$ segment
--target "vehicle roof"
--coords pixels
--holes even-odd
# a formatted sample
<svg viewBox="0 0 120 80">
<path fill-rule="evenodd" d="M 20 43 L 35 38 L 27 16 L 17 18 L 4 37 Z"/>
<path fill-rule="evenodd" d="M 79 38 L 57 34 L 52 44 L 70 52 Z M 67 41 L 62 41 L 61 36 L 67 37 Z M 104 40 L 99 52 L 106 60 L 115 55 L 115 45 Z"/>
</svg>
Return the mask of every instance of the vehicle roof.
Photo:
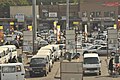
<svg viewBox="0 0 120 80">
<path fill-rule="evenodd" d="M 49 53 L 51 51 L 49 50 L 38 50 L 38 52 L 45 53 Z"/>
<path fill-rule="evenodd" d="M 9 66 L 14 65 L 12 66 L 17 65 L 24 65 L 21 63 L 8 63 L 6 64 L 0 64 L 0 66 Z"/>
<path fill-rule="evenodd" d="M 1 47 L 0 45 L 0 51 L 3 50 L 3 51 L 9 49 L 6 47 Z"/>
<path fill-rule="evenodd" d="M 12 49 L 12 48 L 16 49 L 16 46 L 14 45 L 4 45 L 0 47 L 7 48 Z"/>
<path fill-rule="evenodd" d="M 49 55 L 50 54 L 50 50 L 39 50 L 37 54 L 38 55 Z"/>
<path fill-rule="evenodd" d="M 46 56 L 44 55 L 35 55 L 31 58 L 46 58 Z"/>
<path fill-rule="evenodd" d="M 86 53 L 88 54 L 84 54 L 84 58 L 89 57 L 99 57 L 98 54 L 94 53 Z"/>
<path fill-rule="evenodd" d="M 53 47 L 49 45 L 39 48 L 42 50 L 43 48 L 43 50 L 46 49 L 52 49 Z"/>
</svg>

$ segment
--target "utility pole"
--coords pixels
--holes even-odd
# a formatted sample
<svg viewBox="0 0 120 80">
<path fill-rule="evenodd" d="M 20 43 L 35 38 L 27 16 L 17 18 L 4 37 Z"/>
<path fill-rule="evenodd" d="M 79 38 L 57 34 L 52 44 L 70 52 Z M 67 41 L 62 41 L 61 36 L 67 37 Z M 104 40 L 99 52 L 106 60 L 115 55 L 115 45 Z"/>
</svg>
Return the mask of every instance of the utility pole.
<svg viewBox="0 0 120 80">
<path fill-rule="evenodd" d="M 36 22 L 36 7 L 35 9 L 36 5 L 36 0 L 32 0 L 32 7 L 33 19 L 32 18 L 33 23 L 32 27 L 33 35 L 33 55 L 35 51 L 36 52 L 35 48 L 35 44 L 36 34 L 37 27 Z"/>
<path fill-rule="evenodd" d="M 67 6 L 66 19 L 66 30 L 70 29 L 69 28 L 69 0 L 67 0 Z"/>
</svg>

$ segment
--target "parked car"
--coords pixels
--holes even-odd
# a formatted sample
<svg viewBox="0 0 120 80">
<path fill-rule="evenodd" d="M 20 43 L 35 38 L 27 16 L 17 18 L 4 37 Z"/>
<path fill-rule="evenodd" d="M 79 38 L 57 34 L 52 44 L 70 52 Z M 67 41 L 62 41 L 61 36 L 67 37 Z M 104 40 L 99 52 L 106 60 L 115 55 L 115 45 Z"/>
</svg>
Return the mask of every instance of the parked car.
<svg viewBox="0 0 120 80">
<path fill-rule="evenodd" d="M 101 45 L 92 45 L 92 46 L 85 50 L 84 49 L 84 54 L 87 53 L 96 53 L 99 48 L 103 46 Z"/>
<path fill-rule="evenodd" d="M 83 55 L 87 52 L 84 51 L 88 50 L 92 45 L 93 47 L 93 44 L 87 43 L 83 43 L 82 46 L 82 53 Z"/>
<path fill-rule="evenodd" d="M 99 55 L 110 55 L 115 54 L 117 50 L 115 49 L 117 48 L 108 48 L 107 46 L 103 46 L 99 48 L 96 53 Z"/>
</svg>

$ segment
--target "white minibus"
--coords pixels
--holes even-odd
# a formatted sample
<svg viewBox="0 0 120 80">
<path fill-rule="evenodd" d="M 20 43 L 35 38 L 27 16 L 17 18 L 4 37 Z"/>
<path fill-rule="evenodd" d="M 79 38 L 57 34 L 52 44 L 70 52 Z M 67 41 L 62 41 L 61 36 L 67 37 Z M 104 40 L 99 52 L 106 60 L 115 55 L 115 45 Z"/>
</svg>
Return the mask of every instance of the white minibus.
<svg viewBox="0 0 120 80">
<path fill-rule="evenodd" d="M 98 54 L 94 53 L 87 53 L 89 54 L 84 54 L 83 59 L 83 74 L 90 73 L 88 74 L 92 73 L 96 73 L 97 75 L 101 75 L 101 62 L 99 57 Z"/>
<path fill-rule="evenodd" d="M 17 53 L 16 46 L 14 45 L 4 45 L 0 47 L 7 48 L 9 49 L 9 57 L 12 57 L 12 59 L 15 55 L 17 58 Z"/>
<path fill-rule="evenodd" d="M 0 80 L 25 80 L 25 77 L 24 79 L 25 75 L 25 71 L 24 67 L 22 63 L 10 63 L 6 64 L 0 64 Z"/>
<path fill-rule="evenodd" d="M 52 61 L 53 63 L 52 59 L 52 55 L 50 51 L 48 50 L 39 50 L 37 54 L 35 55 L 44 56 L 48 56 L 49 64 L 50 65 L 49 68 L 49 72 L 51 72 L 51 67 L 52 69 L 53 65 Z"/>
</svg>

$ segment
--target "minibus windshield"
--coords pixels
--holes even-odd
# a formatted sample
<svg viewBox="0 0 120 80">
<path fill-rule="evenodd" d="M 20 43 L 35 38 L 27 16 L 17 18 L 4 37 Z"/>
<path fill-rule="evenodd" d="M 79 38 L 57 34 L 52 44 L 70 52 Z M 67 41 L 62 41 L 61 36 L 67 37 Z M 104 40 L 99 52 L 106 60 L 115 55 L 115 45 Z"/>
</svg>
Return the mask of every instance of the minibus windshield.
<svg viewBox="0 0 120 80">
<path fill-rule="evenodd" d="M 31 64 L 38 64 L 45 63 L 47 61 L 43 58 L 33 58 L 35 59 L 31 59 Z"/>
<path fill-rule="evenodd" d="M 86 57 L 88 58 L 84 58 L 84 64 L 99 64 L 99 61 L 97 57 Z"/>
</svg>

